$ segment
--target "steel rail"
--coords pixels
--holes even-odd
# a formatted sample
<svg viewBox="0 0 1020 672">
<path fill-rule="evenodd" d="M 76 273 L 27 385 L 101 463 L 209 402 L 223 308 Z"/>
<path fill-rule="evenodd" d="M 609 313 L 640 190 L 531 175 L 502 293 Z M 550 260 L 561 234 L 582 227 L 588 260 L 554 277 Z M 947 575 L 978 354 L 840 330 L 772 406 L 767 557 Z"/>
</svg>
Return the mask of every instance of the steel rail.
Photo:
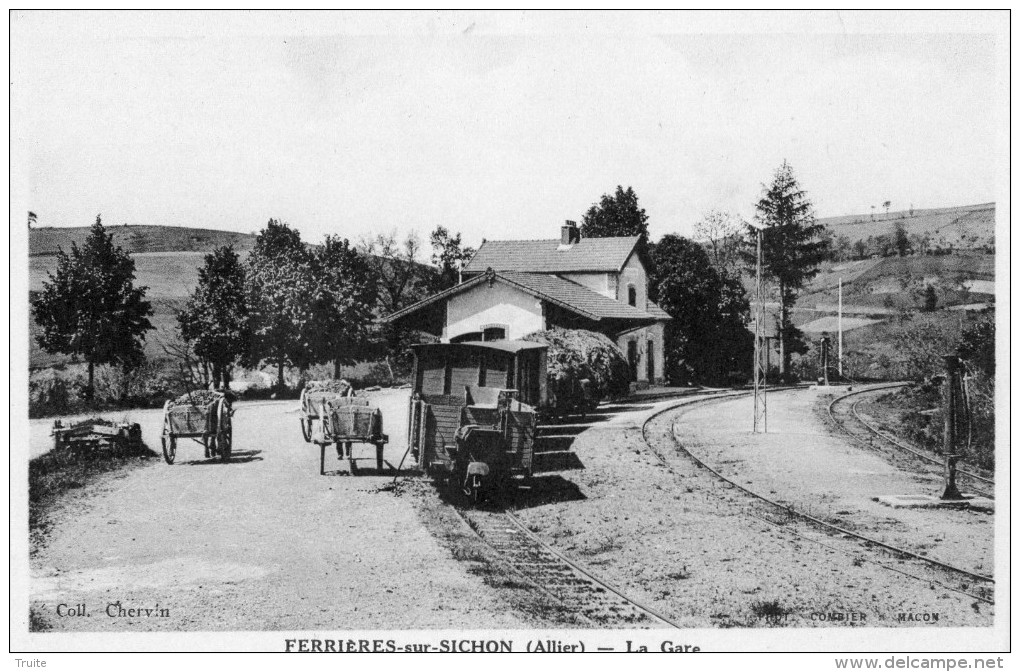
<svg viewBox="0 0 1020 672">
<path fill-rule="evenodd" d="M 711 473 L 722 481 L 752 497 L 784 511 L 791 516 L 802 519 L 826 530 L 854 538 L 869 544 L 880 547 L 897 555 L 904 556 L 949 572 L 965 576 L 975 580 L 995 584 L 994 578 L 980 574 L 939 561 L 835 525 L 771 499 L 753 491 L 725 476 L 699 458 L 681 444 L 675 435 L 675 421 L 671 426 L 670 436 L 677 450 L 683 452 L 696 464 Z M 654 451 L 654 447 L 647 438 L 646 427 L 653 419 L 678 407 L 718 401 L 722 396 L 702 398 L 662 410 L 648 417 L 642 429 L 642 434 L 647 445 Z M 994 605 L 994 600 L 975 594 L 958 591 L 972 598 Z M 884 563 L 874 562 L 884 567 Z"/>
<path fill-rule="evenodd" d="M 935 456 L 918 450 L 903 443 L 894 437 L 880 430 L 860 416 L 857 405 L 863 400 L 859 400 L 851 405 L 851 413 L 860 424 L 871 433 L 902 450 L 912 454 L 919 458 L 934 464 L 941 466 L 942 460 Z M 903 387 L 910 383 L 897 383 L 855 391 L 833 399 L 828 406 L 828 414 L 831 420 L 838 428 L 849 436 L 855 438 L 853 434 L 847 429 L 845 424 L 836 418 L 835 405 L 854 396 Z M 994 480 L 967 470 L 958 468 L 957 473 L 987 484 L 994 486 Z M 993 497 L 993 493 L 979 492 L 982 496 Z"/>
</svg>

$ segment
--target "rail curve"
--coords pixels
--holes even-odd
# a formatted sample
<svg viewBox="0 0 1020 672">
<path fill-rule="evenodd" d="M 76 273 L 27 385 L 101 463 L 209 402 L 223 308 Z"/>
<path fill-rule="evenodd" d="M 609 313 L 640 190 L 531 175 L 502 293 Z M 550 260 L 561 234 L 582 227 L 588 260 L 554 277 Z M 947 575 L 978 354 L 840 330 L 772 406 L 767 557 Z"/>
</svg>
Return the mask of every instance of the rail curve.
<svg viewBox="0 0 1020 672">
<path fill-rule="evenodd" d="M 670 435 L 676 451 L 685 456 L 729 487 L 737 489 L 753 500 L 765 505 L 762 515 L 747 514 L 774 525 L 782 525 L 789 531 L 798 534 L 783 523 L 777 523 L 773 516 L 777 512 L 781 514 L 783 519 L 796 518 L 830 534 L 858 541 L 866 548 L 879 548 L 900 560 L 909 559 L 918 565 L 930 568 L 944 576 L 919 576 L 871 558 L 873 562 L 882 567 L 920 581 L 936 583 L 947 589 L 989 604 L 994 604 L 993 591 L 985 589 L 975 593 L 950 582 L 962 577 L 970 581 L 994 586 L 994 578 L 936 560 L 831 523 L 764 496 L 727 477 L 695 455 L 676 438 L 674 422 Z M 648 417 L 642 431 L 646 443 L 654 452 L 655 448 L 648 439 L 647 426 L 653 419 L 680 406 L 717 402 L 721 396 L 702 398 L 662 410 Z"/>
</svg>

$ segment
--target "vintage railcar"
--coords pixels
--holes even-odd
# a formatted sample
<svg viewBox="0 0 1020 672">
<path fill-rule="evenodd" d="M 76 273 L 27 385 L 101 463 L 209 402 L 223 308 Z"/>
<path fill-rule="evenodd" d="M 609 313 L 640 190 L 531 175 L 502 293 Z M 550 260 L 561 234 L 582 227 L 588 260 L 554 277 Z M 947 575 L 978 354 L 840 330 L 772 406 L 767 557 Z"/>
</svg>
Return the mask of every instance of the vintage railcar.
<svg viewBox="0 0 1020 672">
<path fill-rule="evenodd" d="M 494 493 L 510 491 L 518 478 L 531 476 L 538 408 L 546 403 L 546 345 L 522 341 L 493 341 L 425 344 L 414 347 L 413 391 L 408 414 L 408 444 L 421 469 L 443 482 L 458 488 L 474 502 Z"/>
</svg>

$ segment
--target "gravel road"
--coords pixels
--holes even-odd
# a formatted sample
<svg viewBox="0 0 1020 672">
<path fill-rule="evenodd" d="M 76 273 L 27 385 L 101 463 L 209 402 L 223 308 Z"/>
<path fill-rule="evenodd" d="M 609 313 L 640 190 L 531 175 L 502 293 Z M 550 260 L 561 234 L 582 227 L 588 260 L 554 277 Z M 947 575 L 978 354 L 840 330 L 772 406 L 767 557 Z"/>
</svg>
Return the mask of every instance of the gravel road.
<svg viewBox="0 0 1020 672">
<path fill-rule="evenodd" d="M 234 459 L 228 464 L 206 461 L 198 444 L 181 444 L 175 466 L 154 460 L 141 468 L 106 476 L 93 486 L 70 492 L 50 513 L 49 536 L 31 557 L 31 603 L 37 618 L 54 630 L 146 630 L 415 629 L 577 627 L 577 622 L 548 608 L 521 608 L 519 584 L 482 579 L 479 560 L 487 554 L 424 480 L 404 490 L 386 488 L 392 477 L 374 474 L 374 448 L 355 445 L 366 467 L 358 476 L 347 475 L 347 463 L 328 458 L 329 475 L 318 475 L 318 448 L 301 440 L 296 402 L 238 404 Z M 749 399 L 721 401 L 661 415 L 647 425 L 651 448 L 641 436 L 646 418 L 678 401 L 650 400 L 603 406 L 585 422 L 555 428 L 566 451 L 536 457 L 536 478 L 517 498 L 517 515 L 547 543 L 607 581 L 687 627 L 989 626 L 994 607 L 878 566 L 863 549 L 852 550 L 786 523 L 772 524 L 749 514 L 747 500 L 675 449 L 672 433 L 706 459 L 764 494 L 864 528 L 875 528 L 886 539 L 990 573 L 993 515 L 964 512 L 889 510 L 870 501 L 877 494 L 913 492 L 934 486 L 928 478 L 901 471 L 830 431 L 819 418 L 816 392 L 800 390 L 770 396 L 770 435 L 751 435 Z M 391 439 L 384 458 L 391 467 L 403 456 L 407 391 L 386 391 L 378 395 Z M 159 412 L 132 413 L 150 446 L 158 450 Z M 47 449 L 49 423 L 33 423 L 33 453 Z M 88 615 L 67 615 L 80 603 Z"/>
<path fill-rule="evenodd" d="M 51 527 L 47 540 L 31 557 L 30 601 L 37 618 L 57 631 L 303 630 L 321 628 L 375 629 L 526 628 L 530 622 L 507 610 L 494 590 L 468 572 L 421 524 L 414 499 L 383 489 L 393 476 L 374 474 L 374 447 L 355 444 L 355 454 L 365 457 L 360 476 L 347 475 L 347 464 L 327 455 L 327 467 L 342 470 L 319 476 L 318 448 L 302 441 L 295 402 L 238 404 L 234 420 L 234 457 L 228 465 L 204 460 L 201 446 L 190 441 L 180 444 L 174 466 L 155 459 L 142 468 L 106 476 L 93 486 L 70 493 L 50 514 Z M 378 393 L 391 441 L 384 454 L 387 465 L 396 465 L 403 456 L 407 390 Z M 143 425 L 143 438 L 157 451 L 161 412 L 137 411 L 126 415 Z M 33 423 L 32 454 L 46 450 L 50 420 Z M 86 615 L 70 615 L 82 603 Z"/>
</svg>

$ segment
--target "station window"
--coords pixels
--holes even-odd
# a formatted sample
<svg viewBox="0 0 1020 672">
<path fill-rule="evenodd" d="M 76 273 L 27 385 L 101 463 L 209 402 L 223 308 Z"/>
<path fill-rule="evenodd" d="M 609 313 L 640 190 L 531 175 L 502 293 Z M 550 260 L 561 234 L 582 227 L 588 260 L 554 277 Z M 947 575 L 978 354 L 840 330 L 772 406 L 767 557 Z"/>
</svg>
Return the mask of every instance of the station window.
<svg viewBox="0 0 1020 672">
<path fill-rule="evenodd" d="M 483 331 L 483 341 L 493 341 L 506 340 L 506 326 L 486 326 Z"/>
<path fill-rule="evenodd" d="M 628 302 L 630 306 L 636 306 L 637 298 L 637 294 L 635 285 L 628 285 Z"/>
</svg>

